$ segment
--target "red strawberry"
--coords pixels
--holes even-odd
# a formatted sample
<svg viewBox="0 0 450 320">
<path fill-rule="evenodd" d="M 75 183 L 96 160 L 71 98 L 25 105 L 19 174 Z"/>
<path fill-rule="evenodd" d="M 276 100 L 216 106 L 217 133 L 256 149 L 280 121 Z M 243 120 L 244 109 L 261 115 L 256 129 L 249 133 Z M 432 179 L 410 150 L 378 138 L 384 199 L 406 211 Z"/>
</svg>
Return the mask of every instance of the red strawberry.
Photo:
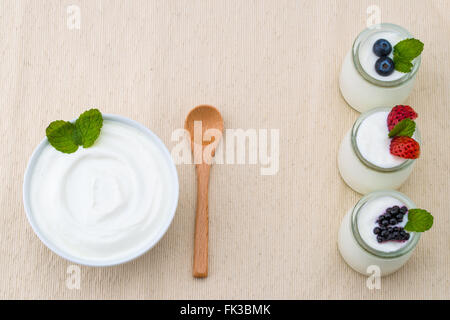
<svg viewBox="0 0 450 320">
<path fill-rule="evenodd" d="M 390 131 L 394 128 L 397 123 L 406 118 L 408 118 L 412 120 L 416 119 L 418 115 L 414 110 L 414 109 L 407 105 L 396 105 L 390 112 L 387 119 L 387 123 L 389 131 Z"/>
<path fill-rule="evenodd" d="M 415 159 L 419 157 L 420 153 L 420 145 L 414 139 L 407 136 L 397 136 L 392 139 L 390 145 L 390 153 L 396 156 L 409 159 Z"/>
</svg>

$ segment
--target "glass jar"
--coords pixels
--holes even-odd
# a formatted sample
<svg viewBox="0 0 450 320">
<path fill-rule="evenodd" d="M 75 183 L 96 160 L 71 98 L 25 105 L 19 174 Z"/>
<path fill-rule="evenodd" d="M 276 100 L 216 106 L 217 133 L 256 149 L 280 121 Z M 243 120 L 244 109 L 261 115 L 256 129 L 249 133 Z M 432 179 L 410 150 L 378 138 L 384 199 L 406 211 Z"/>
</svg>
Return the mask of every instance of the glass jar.
<svg viewBox="0 0 450 320">
<path fill-rule="evenodd" d="M 379 107 L 363 113 L 355 122 L 353 126 L 346 134 L 342 140 L 338 154 L 338 168 L 341 176 L 348 186 L 357 192 L 363 194 L 378 190 L 391 189 L 398 189 L 407 179 L 412 171 L 415 160 L 411 159 L 406 160 L 397 166 L 388 168 L 383 168 L 372 163 L 364 157 L 359 150 L 356 140 L 359 127 L 366 118 L 374 113 L 383 111 L 388 112 L 392 108 L 384 107 Z M 413 137 L 420 144 L 421 142 L 419 129 L 418 131 L 417 127 Z"/>
<path fill-rule="evenodd" d="M 420 233 L 410 232 L 410 238 L 407 244 L 396 251 L 386 252 L 374 249 L 362 239 L 358 225 L 358 218 L 362 210 L 366 204 L 375 199 L 388 196 L 396 199 L 403 203 L 409 209 L 416 208 L 416 205 L 406 196 L 398 191 L 390 190 L 384 190 L 371 193 L 360 199 L 353 209 L 349 210 L 342 220 L 338 236 L 338 247 L 341 255 L 348 265 L 358 272 L 366 275 L 372 272 L 367 269 L 372 266 L 379 267 L 382 276 L 390 274 L 396 271 L 400 268 L 407 262 L 414 250 L 420 238 Z"/>
<path fill-rule="evenodd" d="M 392 106 L 403 103 L 410 94 L 415 82 L 415 78 L 421 62 L 421 56 L 417 57 L 413 62 L 413 69 L 399 78 L 391 81 L 385 81 L 377 79 L 369 74 L 361 65 L 360 56 L 360 50 L 362 46 L 366 45 L 366 41 L 373 36 L 378 33 L 392 32 L 398 34 L 402 39 L 411 38 L 412 36 L 407 30 L 397 25 L 388 23 L 375 25 L 370 27 L 361 32 L 355 40 L 352 48 L 348 53 L 345 58 L 342 66 L 339 80 L 341 93 L 344 98 L 350 106 L 360 112 L 366 111 L 376 107 L 385 106 Z"/>
</svg>

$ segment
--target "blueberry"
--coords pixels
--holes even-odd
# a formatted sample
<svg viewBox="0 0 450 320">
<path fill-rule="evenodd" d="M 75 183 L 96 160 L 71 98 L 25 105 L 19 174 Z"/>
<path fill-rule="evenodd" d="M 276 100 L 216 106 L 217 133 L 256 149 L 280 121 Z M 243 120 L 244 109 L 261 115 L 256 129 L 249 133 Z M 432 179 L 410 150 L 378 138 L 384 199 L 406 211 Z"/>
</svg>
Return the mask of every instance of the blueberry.
<svg viewBox="0 0 450 320">
<path fill-rule="evenodd" d="M 402 206 L 400 209 L 400 211 L 402 214 L 406 214 L 406 213 L 408 210 L 406 206 Z"/>
<path fill-rule="evenodd" d="M 388 76 L 393 73 L 394 69 L 394 64 L 393 60 L 388 57 L 382 57 L 378 59 L 375 64 L 375 69 L 378 74 L 382 76 Z"/>
<path fill-rule="evenodd" d="M 403 215 L 401 214 L 398 214 L 394 217 L 398 220 L 403 218 Z"/>
<path fill-rule="evenodd" d="M 392 216 L 390 212 L 386 212 L 384 216 L 386 220 L 387 218 L 389 220 Z"/>
<path fill-rule="evenodd" d="M 386 238 L 389 234 L 390 233 L 386 230 L 383 230 L 380 235 L 384 238 Z"/>
<path fill-rule="evenodd" d="M 391 218 L 393 219 L 389 219 L 391 220 L 389 221 L 391 225 L 393 225 L 397 224 L 397 220 L 395 218 Z"/>
<path fill-rule="evenodd" d="M 389 225 L 389 221 L 385 219 L 381 221 L 381 224 L 384 226 L 388 226 Z"/>
<path fill-rule="evenodd" d="M 376 41 L 373 46 L 373 50 L 374 54 L 380 57 L 386 56 L 390 54 L 392 50 L 392 47 L 388 40 L 382 39 L 380 39 Z"/>
<path fill-rule="evenodd" d="M 377 240 L 379 243 L 383 242 L 383 238 L 381 236 L 377 236 Z"/>
<path fill-rule="evenodd" d="M 409 240 L 410 236 L 409 232 L 408 234 L 407 232 L 405 236 L 404 235 L 405 240 Z"/>
<path fill-rule="evenodd" d="M 397 206 L 392 207 L 392 210 L 391 210 L 393 214 L 397 214 L 399 212 L 400 208 Z"/>
</svg>

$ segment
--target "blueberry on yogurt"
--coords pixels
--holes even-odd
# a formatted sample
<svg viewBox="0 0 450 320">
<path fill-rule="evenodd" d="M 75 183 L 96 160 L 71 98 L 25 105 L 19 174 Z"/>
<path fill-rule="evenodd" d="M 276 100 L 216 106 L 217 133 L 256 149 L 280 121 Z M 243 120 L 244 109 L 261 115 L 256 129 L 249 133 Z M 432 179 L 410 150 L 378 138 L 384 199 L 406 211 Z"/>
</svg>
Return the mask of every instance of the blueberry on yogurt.
<svg viewBox="0 0 450 320">
<path fill-rule="evenodd" d="M 389 55 L 392 51 L 392 46 L 389 41 L 388 41 L 384 39 L 379 39 L 374 43 L 373 48 L 373 53 L 379 57 L 383 57 Z"/>
<path fill-rule="evenodd" d="M 376 61 L 375 65 L 375 69 L 378 74 L 382 76 L 388 76 L 392 74 L 394 70 L 394 63 L 392 59 L 388 57 L 381 57 Z"/>
</svg>

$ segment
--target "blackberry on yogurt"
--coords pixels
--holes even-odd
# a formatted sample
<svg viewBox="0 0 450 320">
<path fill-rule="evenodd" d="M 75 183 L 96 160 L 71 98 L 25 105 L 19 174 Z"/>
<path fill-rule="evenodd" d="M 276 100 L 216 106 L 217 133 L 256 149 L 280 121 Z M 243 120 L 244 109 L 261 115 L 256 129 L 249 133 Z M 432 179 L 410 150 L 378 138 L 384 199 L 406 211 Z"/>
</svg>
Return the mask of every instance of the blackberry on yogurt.
<svg viewBox="0 0 450 320">
<path fill-rule="evenodd" d="M 404 228 L 397 225 L 397 224 L 402 222 L 404 217 L 408 213 L 408 209 L 404 206 L 400 207 L 398 206 L 394 206 L 386 209 L 385 213 L 379 216 L 375 223 L 379 224 L 372 230 L 375 235 L 378 243 L 382 243 L 388 241 L 406 241 L 410 239 L 410 235 Z"/>
</svg>

